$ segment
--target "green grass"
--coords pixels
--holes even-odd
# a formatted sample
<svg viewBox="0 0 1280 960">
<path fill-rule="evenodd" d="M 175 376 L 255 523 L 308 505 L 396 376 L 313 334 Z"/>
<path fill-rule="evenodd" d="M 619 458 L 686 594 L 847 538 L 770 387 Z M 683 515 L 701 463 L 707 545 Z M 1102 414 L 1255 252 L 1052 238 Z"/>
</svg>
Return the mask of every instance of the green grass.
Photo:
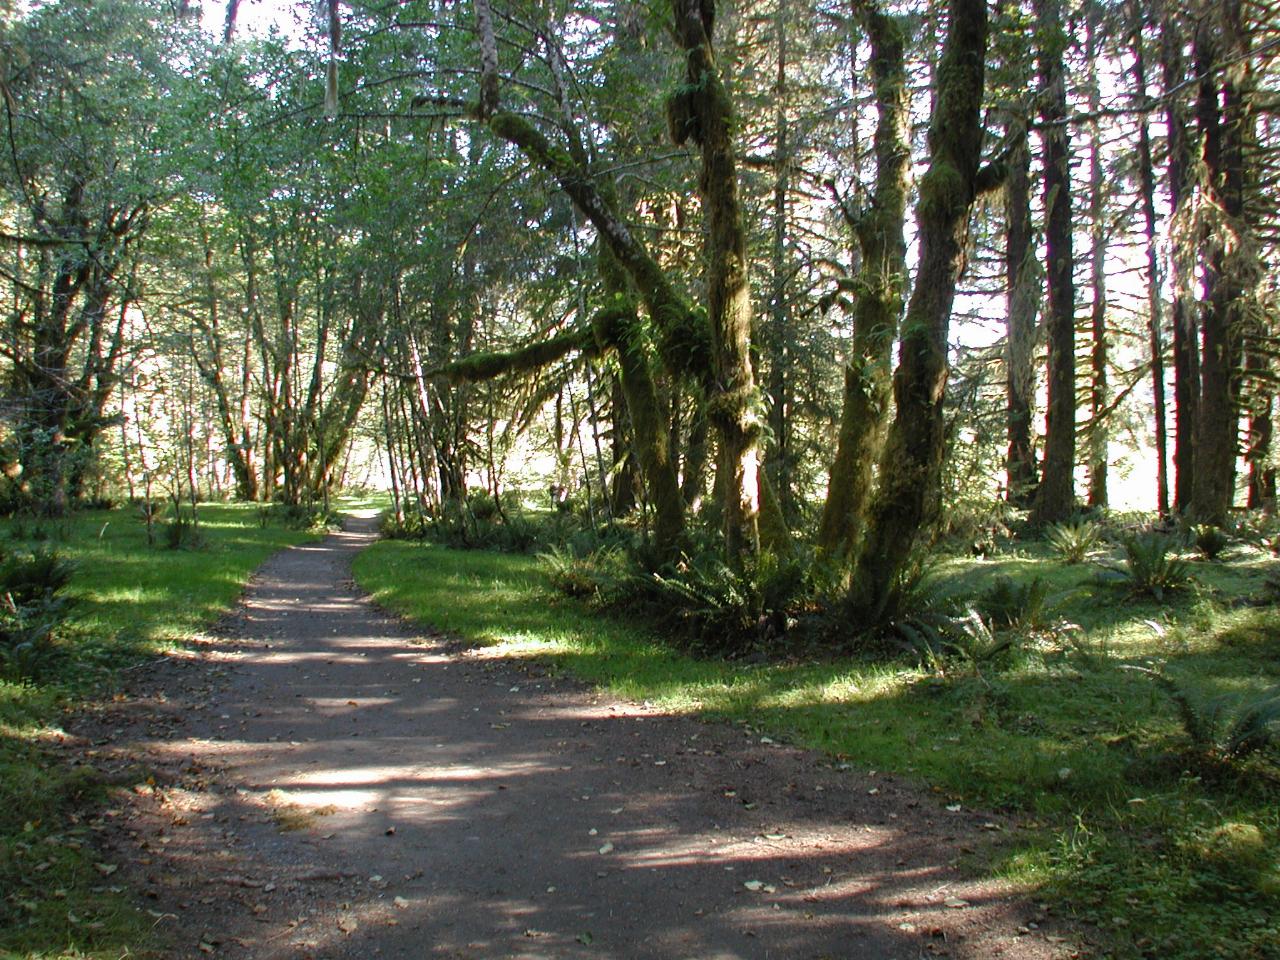
<svg viewBox="0 0 1280 960">
<path fill-rule="evenodd" d="M 1280 681 L 1280 615 L 1274 607 L 1230 607 L 1236 596 L 1258 594 L 1277 563 L 1241 547 L 1224 563 L 1194 565 L 1197 585 L 1159 604 L 1097 581 L 1095 566 L 1062 564 L 1041 544 L 991 561 L 951 560 L 936 572 L 947 592 L 974 597 L 996 576 L 1048 579 L 1059 616 L 1079 626 L 1044 639 L 1038 652 L 1003 672 L 935 680 L 907 661 L 784 662 L 749 666 L 683 656 L 642 629 L 551 594 L 535 558 L 400 542 L 380 542 L 356 559 L 355 576 L 382 604 L 477 643 L 498 645 L 506 656 L 548 659 L 590 682 L 668 710 L 734 720 L 871 768 L 914 775 L 954 801 L 1017 813 L 1018 831 L 990 853 L 987 869 L 1039 889 L 1068 908 L 1112 957 L 1280 957 L 1280 864 L 1280 795 L 1273 768 L 1204 769 L 1191 758 L 1175 710 L 1151 679 L 1122 667 L 1157 661 L 1194 696 L 1257 692 Z"/>
<path fill-rule="evenodd" d="M 60 640 L 56 659 L 36 683 L 0 683 L 0 957 L 118 957 L 137 950 L 150 924 L 94 853 L 88 823 L 92 810 L 106 799 L 111 787 L 89 767 L 68 767 L 54 760 L 41 742 L 56 734 L 61 717 L 86 701 L 109 697 L 119 686 L 120 671 L 144 657 L 189 639 L 234 604 L 251 572 L 276 549 L 312 538 L 314 534 L 262 525 L 254 505 L 202 505 L 199 509 L 203 548 L 172 550 L 147 544 L 145 527 L 130 508 L 87 512 L 56 523 L 0 522 L 0 541 L 6 550 L 47 545 L 72 558 L 78 566 L 69 590 L 75 601 Z"/>
</svg>

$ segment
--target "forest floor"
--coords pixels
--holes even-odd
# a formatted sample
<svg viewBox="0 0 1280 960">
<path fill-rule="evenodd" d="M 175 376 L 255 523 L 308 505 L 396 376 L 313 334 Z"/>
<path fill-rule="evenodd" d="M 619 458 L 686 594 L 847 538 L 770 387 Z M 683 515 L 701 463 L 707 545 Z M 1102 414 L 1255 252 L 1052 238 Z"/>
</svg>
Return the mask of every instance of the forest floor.
<svg viewBox="0 0 1280 960">
<path fill-rule="evenodd" d="M 140 671 L 131 691 L 71 724 L 62 746 L 127 784 L 94 824 L 103 874 L 137 891 L 151 915 L 159 954 L 167 957 L 748 958 L 1069 957 L 1080 953 L 1042 903 L 966 867 L 1010 827 L 1000 817 L 952 805 L 921 786 L 771 741 L 742 728 L 664 714 L 651 706 L 608 698 L 531 664 L 464 647 L 448 636 L 419 633 L 359 595 L 350 579 L 350 559 L 373 540 L 373 521 L 355 520 L 342 533 L 282 552 L 261 568 L 239 609 L 193 648 Z"/>
</svg>

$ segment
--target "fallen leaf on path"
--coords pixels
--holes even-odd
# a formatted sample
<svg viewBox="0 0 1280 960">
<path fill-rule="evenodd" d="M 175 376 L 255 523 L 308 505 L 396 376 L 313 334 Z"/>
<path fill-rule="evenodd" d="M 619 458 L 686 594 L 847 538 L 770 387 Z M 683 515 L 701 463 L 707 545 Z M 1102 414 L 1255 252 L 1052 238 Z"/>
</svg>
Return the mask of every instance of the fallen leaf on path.
<svg viewBox="0 0 1280 960">
<path fill-rule="evenodd" d="M 358 922 L 353 918 L 345 917 L 338 920 L 337 925 L 340 931 L 349 934 L 358 929 Z"/>
<path fill-rule="evenodd" d="M 958 909 L 969 906 L 969 902 L 959 897 L 949 897 L 944 900 L 944 905 L 949 908 Z"/>
<path fill-rule="evenodd" d="M 764 886 L 763 882 L 758 880 L 751 880 L 743 882 L 743 886 L 748 890 L 754 892 L 760 891 Z"/>
<path fill-rule="evenodd" d="M 393 901 L 394 906 L 398 909 L 407 909 L 409 905 L 409 901 L 402 897 L 396 896 Z"/>
<path fill-rule="evenodd" d="M 610 853 L 614 850 L 614 844 L 611 842 L 607 842 L 599 848 L 599 853 L 603 855 Z"/>
</svg>

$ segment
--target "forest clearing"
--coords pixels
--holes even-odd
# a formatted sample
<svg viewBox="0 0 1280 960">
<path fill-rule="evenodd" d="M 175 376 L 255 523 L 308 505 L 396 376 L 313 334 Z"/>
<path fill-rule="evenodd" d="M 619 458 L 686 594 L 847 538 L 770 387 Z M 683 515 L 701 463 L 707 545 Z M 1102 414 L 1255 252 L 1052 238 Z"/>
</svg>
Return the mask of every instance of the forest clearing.
<svg viewBox="0 0 1280 960">
<path fill-rule="evenodd" d="M 1280 957 L 1280 544 L 1274 435 L 1280 17 L 1267 1 L 1061 0 L 465 0 L 319 1 L 0 0 L 0 954 L 17 957 L 637 956 Z"/>
</svg>

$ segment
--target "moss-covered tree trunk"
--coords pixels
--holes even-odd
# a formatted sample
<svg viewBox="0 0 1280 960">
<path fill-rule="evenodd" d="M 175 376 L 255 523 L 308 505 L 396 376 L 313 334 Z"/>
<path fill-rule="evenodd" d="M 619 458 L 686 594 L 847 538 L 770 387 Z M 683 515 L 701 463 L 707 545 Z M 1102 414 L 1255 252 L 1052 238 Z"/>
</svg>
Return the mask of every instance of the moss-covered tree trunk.
<svg viewBox="0 0 1280 960">
<path fill-rule="evenodd" d="M 621 392 L 625 398 L 632 443 L 631 449 L 640 468 L 649 502 L 654 514 L 654 546 L 661 558 L 674 558 L 683 540 L 684 526 L 684 506 L 668 430 L 669 424 L 654 376 L 649 343 L 623 272 L 607 247 L 602 245 L 597 256 L 606 292 L 612 299 L 611 304 L 597 313 L 592 322 L 596 341 L 602 346 L 616 351 Z"/>
<path fill-rule="evenodd" d="M 733 106 L 716 61 L 713 45 L 715 0 L 672 0 L 675 34 L 686 59 L 684 83 L 669 101 L 670 126 L 677 143 L 691 138 L 699 147 L 701 158 L 699 185 L 705 220 L 706 238 L 708 317 L 710 329 L 712 384 L 707 413 L 717 434 L 725 553 L 730 563 L 739 563 L 759 551 L 759 399 L 750 356 L 752 313 L 745 232 L 739 199 L 735 155 Z"/>
<path fill-rule="evenodd" d="M 775 78 L 773 94 L 775 100 L 769 321 L 764 348 L 769 361 L 767 382 L 769 442 L 765 470 L 776 491 L 781 509 L 786 516 L 795 516 L 796 508 L 793 486 L 792 415 L 793 388 L 789 370 L 792 339 L 788 259 L 786 254 L 791 185 L 790 127 L 788 113 L 788 0 L 778 0 L 774 18 Z"/>
<path fill-rule="evenodd" d="M 984 90 L 989 11 L 985 0 L 951 0 L 948 31 L 938 69 L 936 97 L 929 132 L 929 165 L 919 185 L 917 221 L 920 244 L 919 267 L 903 326 L 899 362 L 894 378 L 895 415 L 888 433 L 866 534 L 858 551 L 850 597 L 855 614 L 869 618 L 879 615 L 908 562 L 919 532 L 936 507 L 944 445 L 943 403 L 947 376 L 947 338 L 956 285 L 965 263 L 964 242 L 970 209 L 976 194 L 983 133 L 980 115 Z"/>
<path fill-rule="evenodd" d="M 905 38 L 900 24 L 870 3 L 859 5 L 860 18 L 871 44 L 871 61 L 878 117 L 874 141 L 876 179 L 869 208 L 850 214 L 861 254 L 861 267 L 856 284 L 851 351 L 844 372 L 843 402 L 836 455 L 830 471 L 827 497 L 820 522 L 817 545 L 830 555 L 852 552 L 862 531 L 873 482 L 873 468 L 881 452 L 890 409 L 892 348 L 901 316 L 906 280 L 906 246 L 904 231 L 910 152 L 908 144 L 909 100 L 904 52 Z"/>
<path fill-rule="evenodd" d="M 1061 521 L 1075 510 L 1074 476 L 1076 443 L 1076 410 L 1075 299 L 1069 129 L 1067 123 L 1067 98 L 1062 54 L 1067 42 L 1062 26 L 1062 0 L 1034 0 L 1040 46 L 1037 55 L 1042 98 L 1041 139 L 1043 144 L 1046 270 L 1048 302 L 1046 321 L 1049 343 L 1047 420 L 1042 473 L 1033 509 L 1033 519 L 1040 523 Z"/>
<path fill-rule="evenodd" d="M 1277 488 L 1277 472 L 1272 455 L 1274 432 L 1273 414 L 1274 400 L 1274 376 L 1272 359 L 1261 349 L 1253 345 L 1246 353 L 1246 373 L 1251 381 L 1252 395 L 1249 402 L 1248 444 L 1245 457 L 1248 468 L 1247 489 L 1247 506 L 1252 509 L 1275 509 Z M 1253 330 L 1251 340 L 1256 344 L 1265 334 L 1260 330 Z"/>
<path fill-rule="evenodd" d="M 601 311 L 594 320 L 599 342 L 616 348 L 622 389 L 625 396 L 632 435 L 632 449 L 641 468 L 649 501 L 654 513 L 654 546 L 660 557 L 671 558 L 676 555 L 682 540 L 684 525 L 683 503 L 669 444 L 665 418 L 652 372 L 650 355 L 643 342 L 640 322 L 634 307 L 622 306 L 616 309 Z"/>
</svg>

